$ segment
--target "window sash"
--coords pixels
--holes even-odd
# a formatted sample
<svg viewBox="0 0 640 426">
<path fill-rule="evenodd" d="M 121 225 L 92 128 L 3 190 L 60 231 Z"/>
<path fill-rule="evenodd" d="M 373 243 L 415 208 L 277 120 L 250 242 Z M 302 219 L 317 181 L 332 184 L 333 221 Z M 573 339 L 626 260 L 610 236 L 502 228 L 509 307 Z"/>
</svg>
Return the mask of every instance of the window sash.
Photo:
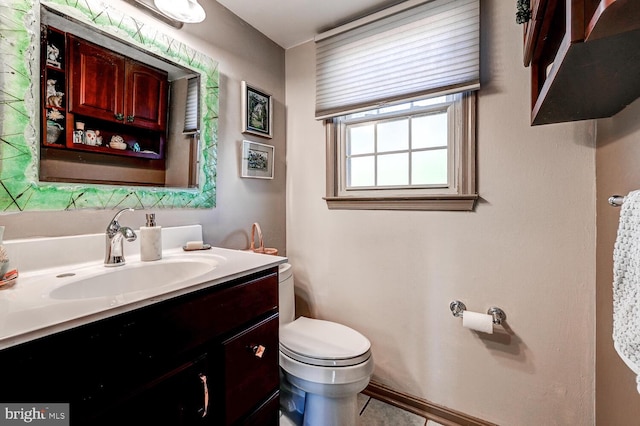
<svg viewBox="0 0 640 426">
<path fill-rule="evenodd" d="M 323 119 L 372 108 L 379 104 L 404 99 L 423 97 L 427 94 L 445 94 L 479 89 L 479 0 L 431 0 L 416 6 L 328 37 L 319 36 L 316 40 L 316 118 Z"/>
<path fill-rule="evenodd" d="M 337 163 L 338 171 L 337 192 L 338 196 L 389 196 L 415 195 L 418 191 L 423 194 L 457 194 L 455 159 L 457 154 L 455 138 L 460 136 L 456 124 L 456 103 L 459 104 L 461 100 L 461 95 L 453 95 L 446 102 L 420 107 L 412 107 L 411 109 L 377 115 L 373 114 L 353 119 L 342 117 L 334 119 L 337 129 Z M 409 182 L 411 178 L 411 153 L 447 148 L 447 182 L 443 184 L 427 184 L 356 186 L 349 186 L 349 159 L 370 156 L 374 156 L 374 161 L 376 184 L 378 180 L 377 160 L 379 156 L 400 153 L 409 153 Z M 442 146 L 413 149 L 411 141 L 407 150 L 379 151 L 376 142 L 372 153 L 349 155 L 348 150 L 348 131 L 350 127 L 370 123 L 377 128 L 378 124 L 396 120 L 403 117 L 411 120 L 428 115 L 443 112 L 447 114 L 447 144 Z M 377 139 L 377 132 L 374 130 L 374 139 Z M 411 126 L 408 133 L 411 139 Z"/>
</svg>

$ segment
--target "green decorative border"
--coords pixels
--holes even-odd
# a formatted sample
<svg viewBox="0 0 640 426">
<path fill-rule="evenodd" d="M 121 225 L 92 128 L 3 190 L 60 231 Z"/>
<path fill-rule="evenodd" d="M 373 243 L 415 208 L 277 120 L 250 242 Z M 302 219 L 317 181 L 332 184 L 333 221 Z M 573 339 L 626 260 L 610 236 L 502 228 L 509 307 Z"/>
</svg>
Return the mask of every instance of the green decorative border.
<svg viewBox="0 0 640 426">
<path fill-rule="evenodd" d="M 215 206 L 219 85 L 219 73 L 216 61 L 152 27 L 123 14 L 108 4 L 97 0 L 1 0 L 0 5 L 0 53 L 2 57 L 0 72 L 0 212 L 14 212 L 28 210 L 112 209 L 129 207 L 138 209 L 159 208 L 210 208 Z M 200 73 L 202 89 L 201 108 L 202 123 L 201 136 L 200 187 L 196 189 L 183 189 L 75 184 L 52 184 L 38 181 L 39 141 L 39 77 L 40 3 L 66 14 Z"/>
</svg>

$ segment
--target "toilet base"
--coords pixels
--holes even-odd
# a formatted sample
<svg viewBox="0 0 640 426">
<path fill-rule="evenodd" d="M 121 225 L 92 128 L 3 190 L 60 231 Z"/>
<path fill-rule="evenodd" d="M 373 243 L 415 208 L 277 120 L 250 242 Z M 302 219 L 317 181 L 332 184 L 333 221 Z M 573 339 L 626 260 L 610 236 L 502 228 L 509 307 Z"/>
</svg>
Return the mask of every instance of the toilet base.
<svg viewBox="0 0 640 426">
<path fill-rule="evenodd" d="M 356 426 L 358 422 L 358 408 L 357 397 L 360 392 L 366 388 L 370 380 L 374 365 L 371 356 L 363 363 L 353 366 L 332 368 L 311 366 L 297 361 L 280 352 L 280 364 L 287 384 L 305 393 L 303 420 L 303 426 Z M 324 379 L 321 382 L 314 381 L 292 374 L 294 372 L 308 377 Z M 327 380 L 326 376 L 333 377 L 334 381 Z"/>
<path fill-rule="evenodd" d="M 358 411 L 357 394 L 350 396 L 335 398 L 308 393 L 307 392 L 305 401 L 304 426 L 324 426 L 328 425 L 337 426 L 356 426 L 358 423 Z"/>
</svg>

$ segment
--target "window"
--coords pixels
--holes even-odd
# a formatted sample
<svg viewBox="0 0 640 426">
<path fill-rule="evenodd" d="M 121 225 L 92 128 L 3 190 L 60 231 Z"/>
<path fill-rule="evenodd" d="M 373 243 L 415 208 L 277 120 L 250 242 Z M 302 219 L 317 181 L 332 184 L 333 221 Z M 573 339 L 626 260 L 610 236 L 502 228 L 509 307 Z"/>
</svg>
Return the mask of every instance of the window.
<svg viewBox="0 0 640 426">
<path fill-rule="evenodd" d="M 326 199 L 330 208 L 363 209 L 454 210 L 471 210 L 477 197 L 475 189 L 475 95 L 472 91 L 401 103 L 394 105 L 336 117 L 328 122 L 328 172 L 330 182 Z"/>
<path fill-rule="evenodd" d="M 316 37 L 316 118 L 325 121 L 327 130 L 327 201 L 329 208 L 364 209 L 472 210 L 477 198 L 475 182 L 475 90 L 479 89 L 479 0 L 417 0 L 400 4 L 322 34 Z"/>
<path fill-rule="evenodd" d="M 187 92 L 185 108 L 185 112 L 184 133 L 197 133 L 199 129 L 200 118 L 199 113 L 200 110 L 199 105 L 199 91 L 200 77 L 190 77 L 187 82 Z"/>
</svg>

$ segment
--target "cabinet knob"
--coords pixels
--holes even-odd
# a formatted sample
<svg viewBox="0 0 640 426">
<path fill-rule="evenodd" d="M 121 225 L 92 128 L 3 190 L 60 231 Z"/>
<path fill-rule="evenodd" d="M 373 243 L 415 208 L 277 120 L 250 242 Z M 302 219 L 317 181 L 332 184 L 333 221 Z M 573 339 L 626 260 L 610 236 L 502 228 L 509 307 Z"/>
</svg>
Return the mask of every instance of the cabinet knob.
<svg viewBox="0 0 640 426">
<path fill-rule="evenodd" d="M 208 411 L 209 399 L 209 394 L 207 380 L 207 376 L 201 373 L 200 373 L 199 377 L 202 383 L 203 383 L 204 397 L 204 404 L 202 412 L 202 418 L 203 418 L 207 415 Z"/>
<path fill-rule="evenodd" d="M 114 115 L 115 119 L 119 121 L 123 121 L 124 119 L 124 114 L 122 113 L 115 113 Z"/>
<path fill-rule="evenodd" d="M 254 356 L 258 358 L 262 358 L 266 349 L 263 345 L 252 345 L 247 348 L 253 353 Z"/>
<path fill-rule="evenodd" d="M 135 116 L 133 115 L 128 115 L 127 118 L 127 122 L 129 123 L 133 123 L 135 118 Z"/>
</svg>

